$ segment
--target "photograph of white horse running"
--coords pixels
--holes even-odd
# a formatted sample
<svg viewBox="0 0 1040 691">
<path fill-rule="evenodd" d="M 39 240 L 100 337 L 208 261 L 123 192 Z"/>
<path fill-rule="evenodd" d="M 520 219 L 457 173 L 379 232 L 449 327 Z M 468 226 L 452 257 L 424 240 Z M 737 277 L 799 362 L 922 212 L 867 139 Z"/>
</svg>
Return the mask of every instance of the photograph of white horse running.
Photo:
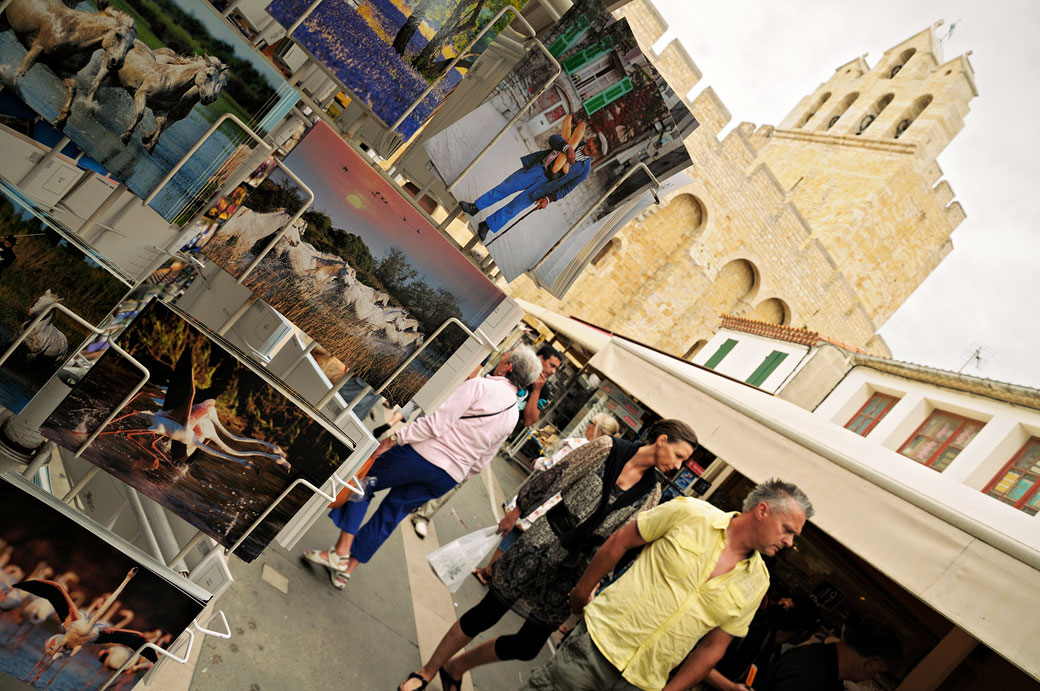
<svg viewBox="0 0 1040 691">
<path fill-rule="evenodd" d="M 449 318 L 457 319 L 472 329 L 480 326 L 504 298 L 504 294 L 437 232 L 431 223 L 405 200 L 325 123 L 317 123 L 285 159 L 285 163 L 313 192 L 316 200 L 245 278 L 242 283 L 349 367 L 351 374 L 377 388 Z M 281 171 L 275 171 L 242 200 L 242 205 L 202 248 L 203 255 L 237 278 L 269 247 L 278 233 L 300 208 L 303 196 L 299 186 Z M 431 342 L 382 393 L 391 401 L 402 404 L 410 399 L 459 347 L 467 336 L 452 325 Z"/>
<path fill-rule="evenodd" d="M 282 117 L 298 99 L 284 78 L 249 46 L 235 30 L 201 0 L 113 0 L 95 5 L 85 0 L 13 0 L 0 18 L 0 80 L 30 107 L 69 137 L 72 142 L 140 196 L 146 196 L 221 114 L 232 113 L 261 134 Z M 242 157 L 252 142 L 232 124 L 223 125 L 151 204 L 171 222 L 199 206 L 219 183 L 222 166 L 230 156 Z"/>
</svg>

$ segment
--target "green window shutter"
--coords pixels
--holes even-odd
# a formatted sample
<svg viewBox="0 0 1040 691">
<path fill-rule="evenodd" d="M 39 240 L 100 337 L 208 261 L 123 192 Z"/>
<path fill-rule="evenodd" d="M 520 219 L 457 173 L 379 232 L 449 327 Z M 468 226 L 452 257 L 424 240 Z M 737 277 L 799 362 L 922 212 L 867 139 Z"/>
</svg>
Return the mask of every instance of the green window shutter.
<svg viewBox="0 0 1040 691">
<path fill-rule="evenodd" d="M 733 339 L 727 339 L 709 359 L 704 365 L 707 369 L 714 369 L 733 348 L 736 345 L 737 341 Z"/>
<path fill-rule="evenodd" d="M 599 41 L 567 58 L 561 63 L 564 70 L 568 75 L 580 69 L 588 63 L 598 58 L 605 53 L 609 52 L 613 47 L 613 41 L 609 36 L 605 36 Z"/>
<path fill-rule="evenodd" d="M 634 87 L 630 78 L 626 77 L 597 94 L 583 103 L 584 108 L 589 116 L 612 103 L 631 91 Z"/>
<path fill-rule="evenodd" d="M 759 366 L 746 381 L 753 386 L 760 386 L 773 372 L 787 356 L 787 354 L 779 351 L 773 351 Z"/>
<path fill-rule="evenodd" d="M 589 27 L 589 20 L 583 13 L 577 17 L 573 23 L 548 49 L 551 55 L 557 58 L 575 43 L 577 38 Z"/>
<path fill-rule="evenodd" d="M 567 74 L 571 74 L 588 62 L 588 54 L 590 49 L 586 48 L 576 53 L 565 59 L 562 63 L 562 67 Z"/>
</svg>

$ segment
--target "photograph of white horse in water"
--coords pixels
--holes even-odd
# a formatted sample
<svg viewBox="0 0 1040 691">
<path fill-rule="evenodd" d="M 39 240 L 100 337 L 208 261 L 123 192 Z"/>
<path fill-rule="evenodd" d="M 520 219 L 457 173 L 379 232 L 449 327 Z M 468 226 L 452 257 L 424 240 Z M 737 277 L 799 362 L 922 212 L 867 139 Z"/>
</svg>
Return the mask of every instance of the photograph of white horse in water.
<svg viewBox="0 0 1040 691">
<path fill-rule="evenodd" d="M 0 406 L 18 413 L 90 334 L 60 311 L 46 309 L 57 302 L 97 326 L 130 289 L 90 256 L 53 228 L 24 201 L 0 183 L 0 353 L 4 352 L 22 334 L 29 331 L 22 343 L 0 369 Z M 45 315 L 34 327 L 34 318 Z"/>
<path fill-rule="evenodd" d="M 14 94 L 0 99 L 0 115 L 12 115 L 22 110 L 13 95 L 69 137 L 73 143 L 139 196 L 146 197 L 222 113 L 231 113 L 262 135 L 297 103 L 297 94 L 278 71 L 257 54 L 227 22 L 199 0 L 13 0 L 0 18 L 0 83 Z M 171 222 L 183 221 L 213 194 L 231 166 L 225 165 L 230 157 L 242 158 L 253 143 L 235 124 L 224 123 L 152 202 L 152 207 Z"/>
</svg>

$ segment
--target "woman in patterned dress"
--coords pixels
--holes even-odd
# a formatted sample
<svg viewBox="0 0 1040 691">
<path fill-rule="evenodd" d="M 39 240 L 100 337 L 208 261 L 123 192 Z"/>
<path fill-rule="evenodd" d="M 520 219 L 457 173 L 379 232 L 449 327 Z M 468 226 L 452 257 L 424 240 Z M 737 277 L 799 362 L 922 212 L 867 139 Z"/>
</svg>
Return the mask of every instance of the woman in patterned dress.
<svg viewBox="0 0 1040 691">
<path fill-rule="evenodd" d="M 398 687 L 400 691 L 421 691 L 437 673 L 445 691 L 458 691 L 462 674 L 474 667 L 502 660 L 532 660 L 550 636 L 570 615 L 568 595 L 602 542 L 641 511 L 652 507 L 660 501 L 661 489 L 656 470 L 667 472 L 677 469 L 695 450 L 697 443 L 694 431 L 678 420 L 662 420 L 650 427 L 646 445 L 603 436 L 575 450 L 550 469 L 531 478 L 520 491 L 517 502 L 519 510 L 511 516 L 527 515 L 559 492 L 563 501 L 534 523 L 497 562 L 487 596 L 455 622 L 442 639 L 430 660 Z M 461 654 L 454 655 L 479 634 L 494 625 L 511 607 L 521 613 L 526 621 L 517 634 L 497 637 Z M 500 526 L 500 531 L 508 532 L 513 526 Z"/>
</svg>

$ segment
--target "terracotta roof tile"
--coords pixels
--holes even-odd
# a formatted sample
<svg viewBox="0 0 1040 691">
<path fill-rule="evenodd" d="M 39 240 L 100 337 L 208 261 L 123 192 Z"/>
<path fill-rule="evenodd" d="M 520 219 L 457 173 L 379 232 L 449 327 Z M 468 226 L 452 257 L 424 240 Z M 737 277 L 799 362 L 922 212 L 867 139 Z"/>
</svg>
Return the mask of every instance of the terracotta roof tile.
<svg viewBox="0 0 1040 691">
<path fill-rule="evenodd" d="M 729 329 L 812 347 L 817 346 L 825 342 L 839 347 L 847 351 L 865 354 L 872 354 L 867 351 L 847 345 L 832 339 L 820 336 L 817 332 L 740 317 L 722 314 L 722 327 Z"/>
</svg>

